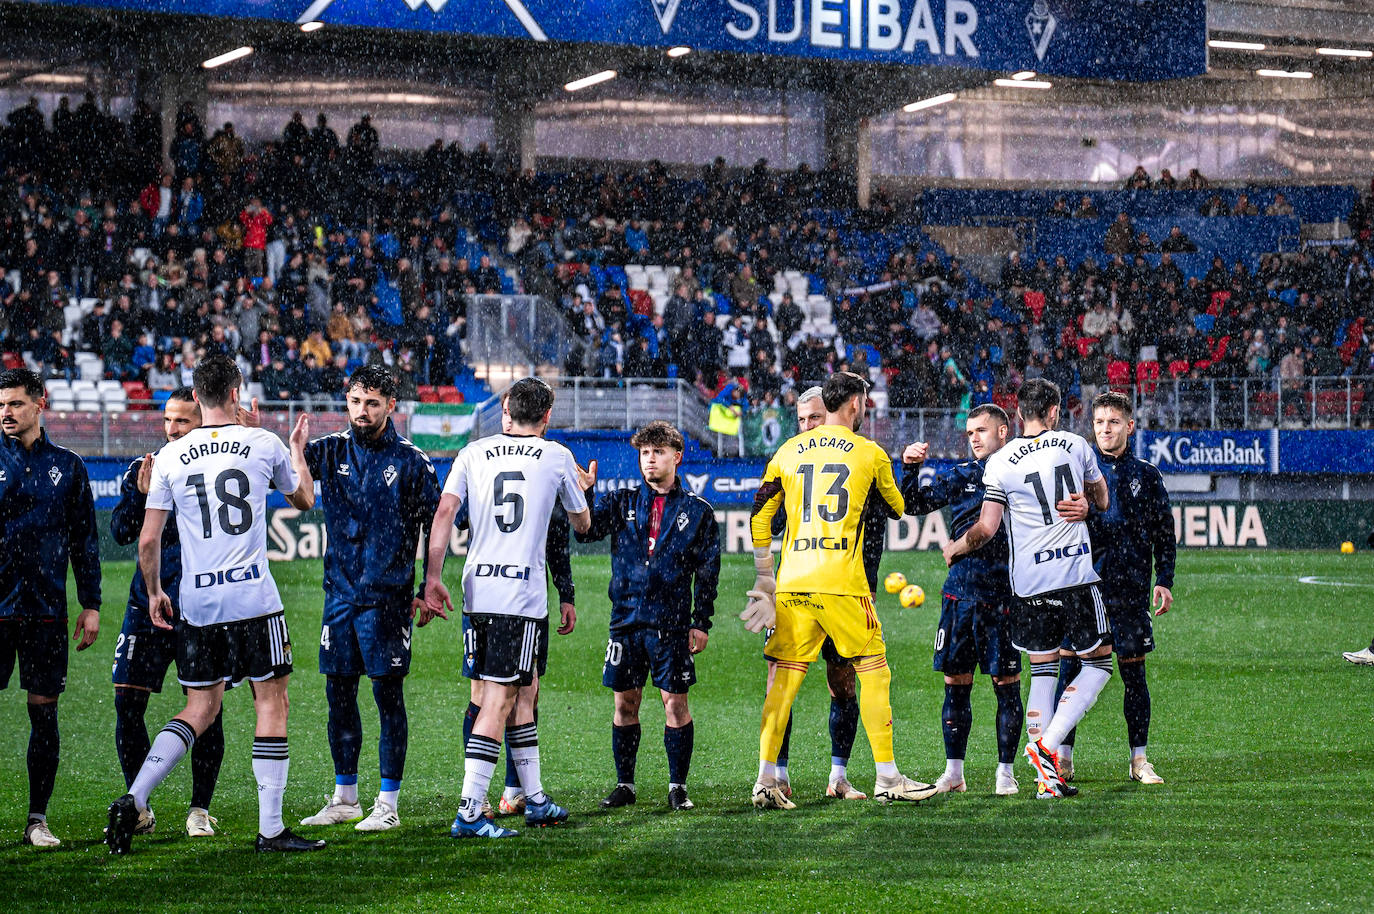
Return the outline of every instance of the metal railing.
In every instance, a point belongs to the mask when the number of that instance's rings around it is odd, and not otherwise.
[[[1354,428],[1374,426],[1374,376],[1347,377],[1197,379],[1168,379],[1136,385],[1102,386],[1097,392],[1113,389],[1132,397],[1138,427],[1152,429]],[[631,431],[654,419],[665,419],[721,457],[742,455],[741,439],[708,429],[709,404],[692,385],[680,379],[547,378],[557,392],[551,426],[560,429]],[[111,456],[144,454],[164,442],[160,404],[132,402],[91,411],[47,411],[44,422],[55,441],[85,455]],[[964,411],[947,409],[895,410],[881,407],[870,410],[862,432],[895,456],[911,441],[928,441],[933,457],[965,458]],[[260,403],[262,426],[286,438],[303,410],[310,414],[312,437],[345,429],[349,419],[341,401],[269,401]],[[501,425],[500,397],[493,397],[475,406],[474,438],[497,433]],[[1090,435],[1091,418],[1084,396],[1092,390],[1081,390],[1070,398],[1064,427]],[[403,403],[393,416],[399,432],[409,434],[409,404]]]

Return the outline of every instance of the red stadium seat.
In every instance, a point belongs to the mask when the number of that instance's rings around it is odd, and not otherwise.
[[[24,368],[25,364],[21,356],[12,352],[5,352],[3,355],[3,365],[6,370]]]
[[[994,390],[993,397],[994,404],[1002,408],[1009,416],[1015,418],[1019,403],[1019,399],[1016,394],[1003,391],[1001,388]]]
[[[417,391],[419,402],[424,403],[434,403],[441,402],[437,388],[431,385],[422,385],[417,387]]]
[[[1108,362],[1107,371],[1108,384],[1115,390],[1124,390],[1130,386],[1131,380],[1131,370],[1129,362],[1114,360]]]
[[[1136,370],[1136,382],[1143,394],[1154,394],[1161,375],[1161,369],[1158,361],[1149,360],[1138,363]]]
[[[1211,360],[1200,360],[1193,363],[1191,367],[1194,369],[1201,371],[1205,371],[1209,369],[1213,363]]]
[[[633,312],[638,315],[652,316],[654,312],[654,307],[653,300],[647,290],[639,289],[629,289],[628,294]]]
[[[1256,393],[1252,399],[1251,410],[1255,415],[1265,418],[1271,418],[1275,416],[1277,411],[1278,393],[1262,391]]]
[[[1086,358],[1094,344],[1099,342],[1098,338],[1084,337],[1078,337],[1075,342],[1080,358]]]
[[[1343,422],[1347,414],[1347,394],[1345,390],[1320,391],[1315,394],[1316,419],[1320,420],[1324,419],[1328,420],[1337,419]],[[1353,403],[1351,411],[1353,415]]]
[[[453,404],[460,404],[464,402],[464,397],[455,387],[449,386],[442,386],[438,388],[439,402]]]
[[[1175,379],[1188,373],[1189,369],[1189,363],[1185,360],[1175,360],[1170,362],[1168,368],[1170,377]]]

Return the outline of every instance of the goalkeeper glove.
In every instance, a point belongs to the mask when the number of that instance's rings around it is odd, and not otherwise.
[[[766,547],[755,547],[756,578],[752,589],[746,593],[750,599],[740,617],[745,623],[746,629],[752,632],[759,632],[774,626],[776,621],[775,596],[775,582],[773,561],[770,550]]]

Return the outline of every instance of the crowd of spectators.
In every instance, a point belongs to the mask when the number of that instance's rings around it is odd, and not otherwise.
[[[438,141],[421,155],[408,180],[381,180],[379,135],[365,114],[340,139],[322,113],[311,129],[297,112],[274,141],[250,148],[227,123],[209,134],[189,106],[176,116],[170,170],[163,172],[159,118],[140,106],[127,122],[104,116],[89,96],[73,111],[64,100],[47,124],[35,101],[11,113],[0,140],[6,208],[0,214],[0,264],[5,274],[0,330],[7,351],[26,351],[50,376],[72,375],[74,346],[101,355],[108,376],[170,390],[209,352],[235,354],[269,399],[338,397],[348,370],[370,360],[393,366],[408,397],[421,385],[448,383],[463,372],[468,296],[503,288],[502,266],[510,264],[523,290],[559,303],[572,343],[564,370],[603,378],[676,376],[748,408],[842,367],[871,373],[894,408],[961,408],[1013,393],[1024,379],[1046,375],[1081,402],[1108,384],[1110,365],[1152,363],[1191,377],[1300,377],[1374,373],[1374,322],[1365,321],[1374,287],[1365,258],[1374,219],[1367,197],[1351,215],[1357,246],[1281,255],[1261,251],[1257,267],[1215,259],[1204,277],[1185,278],[1170,256],[1198,248],[1178,227],[1154,243],[1122,212],[1106,231],[1101,261],[1046,257],[1027,264],[1013,252],[994,282],[974,283],[959,260],[916,245],[896,246],[875,263],[848,249],[841,226],[870,232],[911,220],[879,192],[867,210],[848,210],[852,185],[839,168],[772,170],[765,161],[735,173],[719,158],[686,183],[656,161],[617,173],[584,169],[552,177],[499,169],[483,146],[470,151]],[[674,271],[667,301],[655,309],[614,283],[598,289],[593,267],[657,264]],[[822,320],[788,292],[777,299],[774,279],[787,270],[812,276],[831,304]],[[490,248],[472,257],[475,225],[453,201],[474,193],[490,199]],[[1166,171],[1156,181],[1140,168],[1126,183],[1131,190],[1208,187],[1196,169],[1179,185]],[[66,333],[64,308],[73,297],[98,299],[75,333]],[[1049,215],[1097,218],[1091,195],[1071,207],[1065,194]],[[1243,194],[1229,208],[1217,198],[1210,215],[1241,216],[1259,211]],[[1293,211],[1280,193],[1267,204],[1269,215]]]

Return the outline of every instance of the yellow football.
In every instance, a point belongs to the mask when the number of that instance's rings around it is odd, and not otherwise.
[[[886,576],[884,584],[886,591],[891,594],[899,593],[907,584],[907,580],[904,574],[900,572],[891,572]]]
[[[1340,546],[1340,552],[1343,554],[1353,554],[1355,550],[1353,542],[1349,541],[1343,541]]]
[[[908,608],[915,608],[921,606],[925,600],[925,594],[923,589],[919,585],[911,584],[903,588],[900,593],[899,599],[902,606]]]

